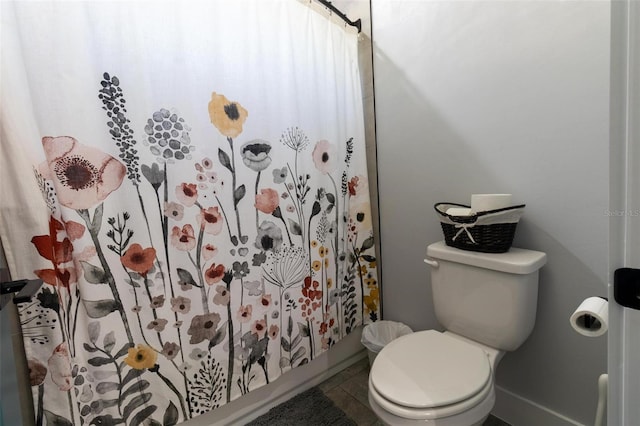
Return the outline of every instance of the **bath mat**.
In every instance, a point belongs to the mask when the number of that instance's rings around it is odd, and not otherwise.
[[[352,420],[341,410],[318,388],[314,387],[273,408],[268,412],[249,423],[245,426],[324,426],[328,425],[337,426],[356,426],[357,424]]]

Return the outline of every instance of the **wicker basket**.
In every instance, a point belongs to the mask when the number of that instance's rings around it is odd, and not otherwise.
[[[470,207],[466,205],[451,203],[437,203],[434,207],[439,216],[446,244],[450,246],[465,250],[489,253],[500,253],[507,252],[512,244],[518,222],[524,211],[525,205],[518,205],[494,210],[479,212],[469,216],[453,216],[445,213],[450,207]]]

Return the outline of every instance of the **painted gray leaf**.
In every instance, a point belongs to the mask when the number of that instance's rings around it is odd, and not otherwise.
[[[301,236],[302,235],[302,231],[301,227],[298,223],[291,219],[289,219],[289,224],[290,230],[292,234]]]
[[[102,318],[115,311],[118,309],[118,304],[115,300],[107,299],[94,301],[84,300],[83,302],[88,316],[95,319]]]
[[[306,348],[304,346],[300,346],[292,356],[291,358],[291,362],[292,364],[298,360],[300,358],[304,356],[306,352]]]
[[[91,343],[95,344],[99,336],[100,332],[100,323],[97,321],[92,321],[87,325],[89,339]]]
[[[177,272],[181,282],[185,284],[187,284],[196,285],[196,284],[191,273],[190,272],[186,270],[181,268],[177,268]]]
[[[279,365],[280,368],[285,368],[290,366],[291,364],[288,358],[287,358],[283,356],[283,357],[280,358]]]
[[[94,231],[97,235],[99,231],[100,230],[102,221],[103,213],[103,203],[101,203],[95,208],[94,213],[94,215],[91,226],[93,231]]]
[[[99,284],[106,283],[107,279],[105,271],[101,268],[97,266],[91,264],[85,261],[81,261],[81,263],[86,281],[92,284]]]
[[[163,417],[163,423],[161,423],[165,426],[173,426],[177,424],[179,415],[177,408],[171,400],[170,403]]]
[[[246,192],[245,186],[244,185],[240,185],[234,192],[234,204],[237,205],[241,199],[245,196]]]
[[[105,350],[106,351],[110,354],[116,342],[115,337],[115,333],[116,332],[112,331],[108,333],[104,336],[103,342],[103,346]]]
[[[291,346],[289,342],[283,337],[281,337],[281,345],[284,351],[289,352],[291,351]]]
[[[144,380],[140,380],[135,382],[132,385],[124,391],[120,397],[123,401],[128,395],[135,393],[140,393],[142,392],[149,387],[150,383],[148,381]]]
[[[101,382],[96,385],[96,390],[99,394],[103,394],[112,391],[116,390],[119,388],[119,384],[115,382]]]
[[[306,337],[310,336],[310,331],[309,327],[305,324],[301,322],[298,322],[298,325],[300,333],[302,336]]]
[[[231,164],[230,158],[226,152],[219,148],[218,152],[218,156],[220,163],[230,171],[233,173],[233,168]]]
[[[152,395],[149,393],[144,393],[131,399],[123,410],[123,416],[125,419],[129,417],[135,409],[142,405],[146,404],[151,398]]]
[[[226,336],[227,332],[227,323],[229,322],[224,322],[217,330],[214,335],[211,339],[209,345],[209,349],[210,349],[218,344],[224,340]]]
[[[361,251],[364,251],[374,246],[374,238],[372,237],[370,237],[363,241],[361,248]]]
[[[73,426],[73,423],[63,417],[45,409],[44,412],[44,416],[46,420],[46,424],[49,426]]]
[[[149,405],[144,408],[144,409],[140,411],[131,419],[130,426],[137,426],[141,424],[150,416],[156,411],[157,407],[156,405]]]
[[[335,197],[332,193],[328,193],[327,191],[326,196],[327,200],[332,204],[335,204]]]

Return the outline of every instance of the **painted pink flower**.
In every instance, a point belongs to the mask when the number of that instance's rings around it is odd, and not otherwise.
[[[218,249],[214,246],[211,244],[207,244],[202,247],[202,257],[203,257],[205,261],[207,261],[211,259],[218,253]]]
[[[221,281],[224,276],[225,268],[223,264],[217,265],[214,262],[206,271],[204,275],[205,280],[208,285],[212,285]]]
[[[230,299],[230,294],[226,287],[222,285],[218,285],[216,288],[216,294],[213,299],[214,304],[226,306],[229,303]]]
[[[198,197],[197,184],[192,184],[182,183],[176,187],[175,193],[177,198],[184,206],[189,207],[193,206],[196,202]]]
[[[183,218],[184,207],[180,204],[173,202],[165,202],[164,207],[164,215],[174,220],[179,221]]]
[[[315,166],[322,174],[327,174],[334,170],[336,163],[336,155],[337,157],[336,147],[332,144],[325,140],[321,140],[316,143],[312,155]]]
[[[279,327],[276,325],[274,324],[269,327],[269,331],[268,333],[269,337],[273,340],[277,338],[279,331]]]
[[[259,302],[262,307],[266,309],[270,307],[272,302],[272,296],[269,294],[263,294],[261,297]]]
[[[80,144],[75,138],[66,136],[59,137],[44,137],[42,141],[47,163],[39,168],[43,176],[54,181],[58,200],[63,205],[72,209],[87,209],[96,205],[103,201],[107,196],[120,187],[126,173],[126,167],[115,158],[95,148]]]
[[[171,238],[171,242],[173,246],[177,249],[181,251],[189,251],[195,248],[196,240],[193,227],[188,223],[181,228],[175,225],[172,229]]]
[[[199,214],[197,217],[197,221],[201,228],[207,233],[213,235],[217,235],[221,232],[223,224],[223,219],[218,207],[210,207],[206,209],[201,209]]]
[[[260,190],[260,194],[256,194],[255,199],[255,208],[260,211],[266,214],[272,214],[276,209],[279,205],[279,194],[277,191],[270,188]]]
[[[237,318],[240,322],[245,323],[249,322],[251,320],[252,312],[252,305],[248,305],[244,306],[241,305],[238,310],[237,313]]]
[[[68,347],[66,341],[57,345],[48,361],[48,366],[52,380],[58,387],[59,391],[69,391],[72,387],[72,377],[71,364]]]
[[[263,319],[255,321],[252,325],[251,328],[252,333],[256,334],[260,339],[264,337],[267,331],[267,327],[266,320],[264,319]]]

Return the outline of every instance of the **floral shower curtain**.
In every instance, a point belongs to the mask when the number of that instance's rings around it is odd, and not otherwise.
[[[193,2],[2,2],[2,141],[0,233],[14,277],[39,277],[45,284],[32,301],[19,307],[38,424],[59,425],[176,424],[218,407],[272,381],[292,368],[308,363],[361,324],[378,319],[378,288],[367,179],[359,71],[357,63],[357,37],[295,0]]]

